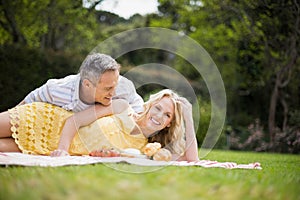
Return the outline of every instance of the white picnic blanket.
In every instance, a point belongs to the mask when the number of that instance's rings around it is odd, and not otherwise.
[[[233,169],[262,169],[260,163],[256,162],[247,164],[239,164],[232,162],[222,162],[206,160],[201,160],[196,162],[178,161],[172,161],[168,162],[162,161],[156,161],[148,159],[142,158],[116,157],[103,157],[81,156],[72,156],[56,157],[37,155],[31,155],[19,153],[0,153],[0,165],[5,166],[17,165],[20,166],[30,166],[53,167],[73,165],[85,165],[101,163],[125,163],[137,165],[142,166],[196,166],[208,168],[216,167],[220,168]]]

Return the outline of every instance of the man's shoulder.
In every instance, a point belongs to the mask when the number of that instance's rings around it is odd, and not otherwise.
[[[132,81],[125,77],[121,75],[120,74],[118,82],[118,86],[130,87],[134,87],[134,85]]]
[[[132,83],[132,81],[125,77],[121,75],[119,77],[119,82],[125,82]]]
[[[116,89],[116,93],[115,98],[118,97],[122,97],[126,99],[129,98],[130,96],[135,94],[135,87],[132,81],[123,76],[120,75],[119,78],[118,83]],[[126,98],[125,97],[126,95]]]

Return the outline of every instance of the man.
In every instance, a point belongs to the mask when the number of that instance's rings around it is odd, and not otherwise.
[[[83,62],[77,75],[70,75],[60,79],[50,79],[45,84],[31,92],[30,92],[20,104],[35,102],[45,102],[59,106],[67,110],[78,112],[84,110],[97,103],[101,104],[105,106],[110,104],[113,99],[125,99],[137,113],[144,111],[143,110],[143,99],[138,95],[132,82],[119,74],[120,65],[115,60],[109,56],[104,54],[96,53],[88,56]]]

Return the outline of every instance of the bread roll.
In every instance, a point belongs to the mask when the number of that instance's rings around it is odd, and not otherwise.
[[[157,142],[153,142],[155,143],[149,143],[143,148],[142,152],[149,157],[153,156],[161,147],[161,144]]]
[[[160,161],[171,161],[172,157],[172,155],[170,151],[164,148],[161,148],[163,149],[159,149],[155,154],[154,153],[153,160]]]

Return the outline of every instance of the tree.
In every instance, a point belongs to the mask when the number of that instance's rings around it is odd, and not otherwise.
[[[24,45],[30,48],[51,49],[55,51],[65,51],[80,52],[84,51],[86,54],[86,49],[92,50],[99,36],[97,32],[99,25],[96,20],[96,17],[94,9],[88,9],[83,7],[81,1],[55,0],[44,0],[28,1],[24,0],[14,1],[9,1],[1,0],[0,9],[1,9],[0,22],[1,27],[0,32],[0,44],[13,44]]]
[[[245,52],[246,55],[253,55],[253,51],[251,54],[251,46],[256,46],[257,51],[256,54],[264,56],[250,56],[254,59],[258,61],[263,72],[257,76],[264,76],[262,79],[268,84],[271,89],[270,93],[268,120],[269,135],[271,142],[273,142],[276,129],[278,126],[284,131],[286,131],[288,119],[289,105],[287,97],[289,95],[287,88],[291,80],[293,72],[296,71],[297,63],[299,58],[300,46],[299,42],[300,30],[300,5],[296,0],[278,1],[269,0],[267,1],[245,1],[239,4],[239,15],[245,20],[243,20],[248,27],[251,39]],[[279,103],[282,107],[282,119],[279,126],[276,114],[278,114],[278,107]],[[297,91],[290,91],[293,95],[297,95]],[[224,5],[227,9],[232,7],[228,5]],[[230,10],[238,10],[237,7]]]
[[[150,25],[160,26],[160,18],[169,23],[165,23],[162,25],[181,31],[190,36],[200,43],[210,53],[220,70],[226,86],[228,99],[228,118],[234,121],[241,121],[237,114],[243,113],[248,116],[249,120],[258,117],[263,119],[268,126],[270,141],[273,141],[276,128],[279,127],[284,132],[288,126],[289,107],[299,107],[299,103],[288,96],[293,96],[299,99],[299,88],[293,84],[298,84],[296,72],[299,72],[299,55],[300,47],[299,38],[300,4],[295,0],[288,0],[284,1],[270,0],[263,1],[257,0],[253,1],[247,0],[238,1],[224,0],[192,0],[188,1],[184,0],[160,0],[160,6],[161,16],[154,19]]]
[[[20,9],[19,7],[20,5],[15,1],[9,1],[1,0],[0,5],[0,7],[2,15],[0,19],[0,24],[2,28],[1,34],[3,38],[7,38],[7,37],[11,36],[12,42],[15,43],[19,43],[24,45],[27,43],[25,37],[21,31],[20,28],[19,24],[18,24],[14,13],[15,10],[19,10]]]

